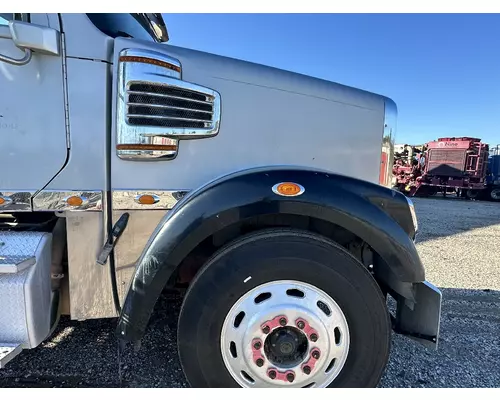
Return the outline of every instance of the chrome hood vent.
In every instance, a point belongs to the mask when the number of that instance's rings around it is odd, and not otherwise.
[[[219,93],[211,89],[181,80],[182,74],[181,65],[179,61],[164,54],[143,49],[127,49],[120,52],[118,72],[118,91],[116,107],[116,146],[117,154],[120,158],[133,160],[161,159],[166,160],[175,158],[178,148],[178,140],[208,138],[216,135],[219,131],[221,114]]]

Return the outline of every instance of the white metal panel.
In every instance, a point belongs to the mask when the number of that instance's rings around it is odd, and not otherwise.
[[[57,173],[64,164],[67,154],[63,85],[62,57],[41,54],[33,51],[32,60],[24,66],[17,66],[0,61],[0,86],[2,95],[0,97],[0,167],[3,172],[0,176],[0,190],[14,190],[41,189]],[[0,39],[0,54],[18,58],[24,53],[13,44],[12,39]],[[38,22],[48,22],[48,17],[41,15]]]
[[[57,177],[47,186],[46,190],[104,190],[106,186],[106,158],[109,151],[107,147],[108,133],[108,109],[110,98],[108,91],[110,75],[110,67],[107,63],[78,59],[67,59],[68,77],[68,91],[71,146],[71,153],[67,164]]]
[[[106,35],[99,30],[95,26],[85,14],[81,13],[65,13],[61,14],[62,22],[62,29],[66,37],[66,43],[67,57],[85,58],[93,60],[106,61],[111,61],[113,48],[113,38]]]
[[[379,177],[384,111],[384,97],[330,82],[259,65],[161,44],[153,44],[120,38],[115,41],[115,57],[122,48],[148,48],[179,59],[182,64],[182,79],[216,90],[220,93],[222,113],[220,131],[214,138],[181,141],[177,158],[169,161],[138,162],[118,159],[115,150],[115,126],[112,135],[112,189],[163,189],[178,188],[193,189],[218,176],[250,167],[270,165],[299,165],[318,168],[355,177],[377,183]]]
[[[30,22],[34,24],[52,27],[53,28],[57,30],[59,30],[59,24],[58,22],[56,26],[51,26],[49,19],[49,15],[45,13],[31,13],[30,16]]]
[[[46,14],[49,22],[49,26],[52,28],[60,30],[59,14],[55,13],[48,13],[50,14]]]

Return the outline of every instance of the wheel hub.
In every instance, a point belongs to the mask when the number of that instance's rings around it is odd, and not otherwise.
[[[308,348],[308,341],[306,335],[297,328],[288,326],[282,327],[276,329],[267,336],[264,346],[264,354],[271,363],[280,368],[286,368],[295,366],[305,359]]]
[[[221,337],[221,349],[224,362],[231,375],[242,387],[271,387],[276,386],[299,387],[326,387],[333,381],[344,365],[349,347],[349,331],[345,317],[340,308],[331,297],[316,287],[305,283],[293,281],[278,281],[264,284],[249,291],[239,299],[229,312],[224,322]]]

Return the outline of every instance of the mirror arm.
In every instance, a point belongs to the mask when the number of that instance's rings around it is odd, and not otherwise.
[[[7,62],[7,63],[15,65],[20,66],[27,64],[31,60],[32,56],[32,52],[30,49],[24,48],[26,49],[23,49],[25,53],[23,58],[19,59],[12,58],[4,55],[0,54],[0,61]]]
[[[18,59],[13,58],[0,54],[0,61],[2,61],[14,65],[21,66],[26,64],[30,61],[32,57],[32,53],[30,49],[24,48],[23,47],[24,55],[22,58]],[[7,26],[0,26],[0,39],[12,39],[11,29]]]

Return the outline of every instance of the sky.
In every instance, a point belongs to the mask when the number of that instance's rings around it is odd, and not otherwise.
[[[472,14],[163,14],[170,36],[170,44],[254,62],[337,82],[384,95],[393,99],[398,107],[397,143],[421,144],[442,137],[476,136],[491,144],[500,144],[500,15]]]

